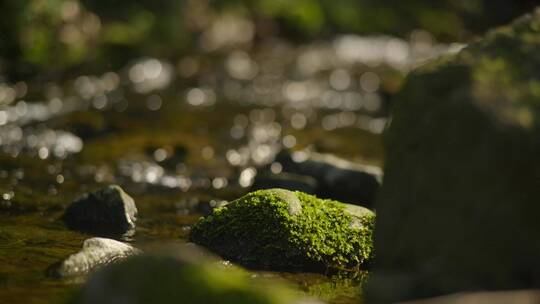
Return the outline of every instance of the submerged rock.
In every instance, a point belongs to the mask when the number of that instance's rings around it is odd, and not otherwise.
[[[194,242],[208,248],[226,258],[251,268],[293,271],[314,271],[318,272],[339,271],[357,271],[372,258],[372,234],[374,214],[366,208],[341,203],[336,201],[319,199],[313,196],[300,192],[294,192],[282,189],[257,190],[216,210],[209,216],[201,219],[192,229],[190,239]]]
[[[278,174],[257,174],[255,178],[254,182],[251,188],[252,191],[265,189],[280,188],[289,190],[294,191],[299,191],[304,192],[310,194],[315,194],[317,190],[318,186],[317,182],[314,178],[309,176],[296,174],[292,173],[283,172]]]
[[[124,234],[130,234],[134,233],[137,211],[134,200],[118,186],[112,185],[95,192],[86,194],[74,201],[67,209],[62,218],[68,227],[72,229],[99,235]]]
[[[368,207],[372,207],[382,179],[382,172],[380,168],[372,166],[356,163],[328,154],[300,151],[302,152],[293,152],[293,154],[283,153],[279,155],[276,161],[282,165],[284,172],[313,178],[316,182],[315,194],[320,197],[334,199],[345,202],[357,204]]]
[[[238,268],[204,260],[197,256],[183,252],[187,247],[179,248],[180,255],[142,255],[130,258],[124,261],[105,268],[93,275],[71,302],[76,304],[99,303],[104,304],[123,303],[128,304],[147,303],[224,304],[310,304],[315,304],[320,302],[303,298],[288,288],[274,281],[260,280],[250,278],[247,273]]]
[[[471,292],[462,292],[455,294],[448,295],[408,302],[400,302],[403,304],[510,304],[536,304],[540,303],[540,291],[536,290],[512,290],[508,291],[493,291]]]
[[[464,290],[534,288],[540,288],[540,244],[536,239],[535,233],[540,230],[540,110],[540,10],[508,26],[492,31],[484,38],[466,48],[458,54],[428,65],[413,73],[395,103],[392,122],[387,133],[387,153],[384,183],[377,205],[377,226],[375,240],[377,259],[368,283],[367,295],[374,303],[395,302],[407,299],[427,297]]]
[[[59,278],[67,278],[85,275],[98,268],[125,258],[132,255],[139,253],[139,250],[125,243],[110,239],[96,237],[85,240],[81,251],[71,255],[61,262],[50,267],[48,271],[51,276]]]

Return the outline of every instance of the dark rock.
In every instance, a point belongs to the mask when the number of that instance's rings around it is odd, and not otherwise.
[[[215,210],[212,215],[201,219],[192,229],[190,237],[191,241],[206,247],[220,255],[250,268],[292,271],[312,271],[325,273],[339,271],[356,272],[369,261],[372,255],[372,225],[374,218],[373,212],[360,206],[351,205],[329,200],[323,200],[301,192],[294,192],[282,189],[258,190]]]
[[[316,181],[316,195],[323,198],[330,198],[349,203],[363,205],[361,206],[372,207],[382,179],[382,172],[380,168],[356,163],[331,155],[305,151],[290,153],[283,152],[279,154],[276,160],[282,165],[284,172],[293,173],[299,175],[311,177]]]
[[[81,251],[71,255],[60,263],[51,266],[48,271],[48,274],[57,278],[70,278],[85,275],[103,266],[120,260],[132,255],[139,253],[139,250],[125,243],[110,239],[96,237],[85,240]]]
[[[109,133],[115,131],[115,128],[107,123],[102,112],[95,110],[91,110],[89,111],[83,111],[71,113],[51,120],[51,128],[65,130],[71,132],[85,140],[97,138]]]
[[[390,127],[386,135],[387,151],[384,182],[377,205],[377,225],[375,243],[377,258],[366,289],[369,300],[377,303],[394,302],[468,290],[492,290],[540,287],[540,244],[536,239],[536,232],[540,230],[540,160],[540,10],[533,14],[520,19],[511,25],[491,32],[456,55],[447,57],[425,66],[411,74],[402,92],[397,98]]]
[[[540,291],[536,290],[512,290],[508,291],[493,291],[471,292],[462,292],[455,294],[448,295],[408,302],[400,302],[403,304],[506,304],[510,303],[515,304],[536,304],[540,303]]]
[[[282,172],[283,173],[275,174],[270,173],[268,174],[257,174],[257,175],[251,188],[252,191],[265,189],[278,188],[285,189],[293,191],[299,191],[311,194],[315,194],[317,190],[318,185],[317,181],[313,178],[309,176],[301,175],[292,173]]]
[[[94,274],[70,303],[84,304],[95,303],[105,304],[122,303],[128,304],[145,303],[224,304],[310,304],[320,303],[320,302],[303,298],[293,291],[278,282],[251,278],[247,272],[233,266],[200,258],[198,253],[193,254],[190,246],[183,246],[178,249],[178,254],[165,254],[141,255],[129,258],[119,263],[109,266]]]
[[[62,218],[68,227],[72,229],[99,235],[114,235],[121,234],[130,235],[134,233],[137,211],[134,200],[118,186],[113,185],[91,193],[86,194],[73,202],[67,209]]]

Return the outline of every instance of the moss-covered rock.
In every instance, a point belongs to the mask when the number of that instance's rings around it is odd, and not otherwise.
[[[494,30],[456,55],[442,59],[413,73],[396,101],[391,124],[387,132],[387,157],[384,182],[377,205],[377,226],[375,238],[376,264],[367,288],[369,297],[375,302],[393,302],[409,298],[429,296],[456,291],[475,289],[509,289],[523,287],[540,287],[540,243],[535,240],[535,233],[540,230],[540,157],[540,11],[517,20],[509,26]]]
[[[251,278],[248,273],[233,266],[227,266],[184,252],[181,256],[159,254],[137,256],[109,266],[94,274],[70,303],[84,304],[89,303],[135,303],[165,303],[208,304],[216,303],[225,304],[286,304],[303,303],[320,304],[320,302],[307,299],[278,282]],[[185,247],[180,250],[188,249]]]
[[[330,200],[323,200],[301,192],[293,192],[282,189],[258,190],[215,210],[212,215],[201,219],[193,228],[190,237],[195,243],[205,246],[224,257],[232,260],[248,267],[289,271],[302,270],[322,272],[333,271],[356,271],[370,260],[372,253],[372,233],[374,213],[363,207],[345,204]]]

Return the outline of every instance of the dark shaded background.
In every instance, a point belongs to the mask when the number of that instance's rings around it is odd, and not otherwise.
[[[0,3],[0,74],[11,81],[39,77],[50,79],[83,72],[89,73],[122,67],[132,59],[143,55],[168,59],[199,50],[201,34],[219,16],[226,14],[240,15],[255,22],[256,37],[259,41],[274,36],[284,37],[297,43],[331,36],[340,33],[409,35],[412,30],[420,28],[432,33],[439,41],[467,41],[491,27],[505,23],[533,7],[535,0],[508,1],[502,0],[449,0],[437,1],[419,0],[403,1],[381,0],[298,0],[294,1],[274,0],[178,0],[143,0],[131,1],[109,0],[5,0]]]

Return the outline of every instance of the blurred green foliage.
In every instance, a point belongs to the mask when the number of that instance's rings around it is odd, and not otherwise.
[[[298,0],[294,1],[278,0],[215,0],[216,5],[221,8],[236,7],[248,8],[253,16],[276,20],[284,25],[287,30],[295,32],[301,36],[311,36],[341,32],[370,33],[384,33],[404,35],[417,28],[428,30],[438,38],[446,40],[459,40],[464,39],[476,32],[483,31],[492,26],[507,22],[533,7],[535,2],[531,0],[517,0],[513,1],[495,0],[443,0],[439,1],[419,0],[398,1],[388,0]]]
[[[136,56],[149,55],[165,57],[185,50],[190,43],[189,32],[185,29],[182,15],[184,5],[183,1],[158,0],[154,1],[89,1],[67,0],[5,0],[0,3],[0,33],[0,72],[12,76],[29,76],[36,72],[45,72],[53,75],[71,69],[90,69],[117,68]]]
[[[196,52],[198,37],[218,15],[233,11],[253,20],[258,30],[261,24],[279,29],[270,33],[301,41],[341,33],[359,33],[363,34],[384,33],[404,36],[418,28],[428,30],[441,40],[465,40],[491,26],[503,23],[532,8],[534,0],[505,1],[501,0],[443,0],[439,1],[419,0],[400,1],[384,0],[221,0],[136,0],[132,1],[110,0],[2,0],[0,7],[0,73],[11,78],[33,77],[37,73],[44,77],[57,75],[71,71],[89,71],[107,68],[115,69],[137,56],[177,57],[186,52]]]

